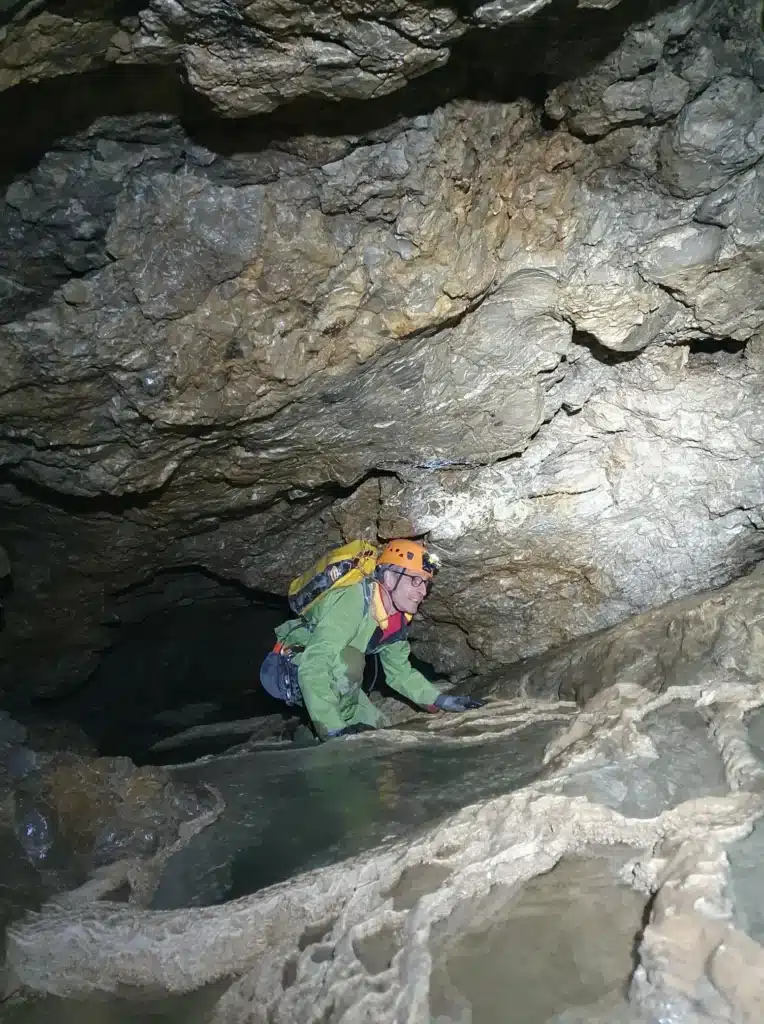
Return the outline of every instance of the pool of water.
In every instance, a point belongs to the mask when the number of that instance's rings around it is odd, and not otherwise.
[[[154,898],[154,907],[163,909],[210,904],[248,894],[286,879],[299,872],[326,865],[410,834],[469,804],[516,789],[537,777],[545,747],[561,726],[545,723],[529,726],[510,737],[488,739],[476,745],[426,740],[402,747],[393,746],[389,739],[368,735],[352,740],[288,749],[267,750],[177,768],[174,773],[183,780],[208,782],[218,788],[227,803],[222,817],[168,861]]]
[[[745,718],[745,722],[748,732],[748,739],[754,753],[764,762],[764,707],[760,707],[749,713]]]
[[[228,984],[224,983],[179,996],[111,998],[86,1000],[66,999],[50,996],[37,998],[33,997],[3,1007],[0,1016],[3,1024],[208,1024],[212,1017],[215,1004]]]
[[[764,943],[764,887],[762,883],[762,865],[764,861],[764,820],[759,820],[749,835],[743,839],[730,845],[727,849],[730,866],[730,887],[734,905],[735,923],[759,943]],[[745,722],[752,751],[764,762],[764,708],[758,708],[746,716]]]
[[[605,857],[563,860],[555,869],[528,882],[514,897],[488,914],[488,922],[471,931],[461,932],[456,940],[445,940],[436,962],[431,993],[431,1016],[434,1024],[643,1024],[643,1019],[629,1006],[625,994],[634,963],[635,942],[643,927],[646,897],[616,882],[616,868],[629,854],[611,852]]]
[[[762,866],[764,862],[764,823],[759,821],[749,836],[729,846],[727,852],[730,865],[730,893],[734,902],[735,924],[760,943],[764,943],[764,886],[762,886]]]

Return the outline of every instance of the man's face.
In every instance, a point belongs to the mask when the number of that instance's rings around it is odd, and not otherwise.
[[[414,614],[427,594],[428,580],[418,574],[405,572],[401,573],[393,570],[385,570],[383,578],[384,586],[392,596],[393,603],[398,610],[410,614]]]

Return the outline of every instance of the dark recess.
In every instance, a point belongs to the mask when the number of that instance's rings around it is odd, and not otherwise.
[[[728,338],[720,339],[705,337],[690,341],[687,346],[690,362],[695,357],[720,355],[740,355],[745,351],[748,341]]]
[[[205,99],[194,93],[182,80],[177,67],[113,65],[99,70],[21,85],[0,93],[0,185],[33,166],[57,141],[87,128],[97,117],[151,112],[177,115],[193,138],[221,154],[252,152],[304,134],[364,136],[404,118],[428,112],[456,96],[505,103],[523,96],[541,104],[547,92],[563,81],[586,72],[616,47],[631,23],[672,5],[671,0],[625,0],[612,10],[580,10],[575,0],[559,0],[529,20],[500,29],[471,29],[453,45],[448,66],[411,81],[406,87],[379,99],[335,102],[321,98],[300,100],[265,115],[239,119],[222,119]]]
[[[588,349],[596,360],[604,364],[613,365],[632,361],[640,355],[641,350],[622,352],[617,352],[606,347],[593,335],[588,332],[573,329],[572,343]]]
[[[191,747],[180,747],[164,756],[151,754],[148,749],[158,741],[197,724],[210,724],[274,714],[290,715],[284,705],[268,696],[259,685],[259,666],[274,642],[273,628],[290,615],[285,599],[264,592],[256,598],[239,584],[220,580],[220,590],[185,598],[162,610],[150,610],[140,621],[114,622],[114,642],[103,654],[97,668],[80,686],[67,694],[33,701],[29,709],[50,717],[77,722],[104,756],[128,755],[138,763],[180,762],[192,756]],[[128,607],[138,606],[152,585],[149,580],[122,593]],[[246,735],[203,742],[193,756],[246,740]],[[195,704],[215,705],[202,715],[181,720],[181,710]],[[166,570],[156,576],[194,576],[193,566],[176,571]],[[167,712],[179,714],[175,721],[155,717]],[[220,579],[202,568],[197,574],[211,580]]]

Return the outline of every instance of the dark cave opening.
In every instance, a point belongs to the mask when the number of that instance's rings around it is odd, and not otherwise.
[[[49,717],[77,723],[103,756],[127,755],[139,763],[162,761],[150,753],[152,745],[193,727],[275,715],[289,716],[285,707],[265,693],[259,683],[259,666],[274,642],[273,628],[290,615],[286,602],[274,597],[267,602],[248,596],[246,589],[235,584],[219,584],[200,573],[195,581],[187,571],[182,581],[177,574],[174,581],[182,585],[173,592],[166,580],[137,586],[113,604],[124,611],[115,618],[113,644],[103,652],[95,670],[77,688],[62,696],[35,701],[35,710]],[[167,759],[184,760],[186,748],[180,745]],[[201,748],[210,753],[218,744],[214,736]]]

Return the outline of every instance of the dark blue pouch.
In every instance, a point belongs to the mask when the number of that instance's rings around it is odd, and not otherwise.
[[[289,705],[300,706],[304,704],[298,681],[298,668],[292,659],[291,652],[286,654],[283,650],[270,652],[263,661],[260,672],[260,678],[263,688],[273,697],[284,702]]]

